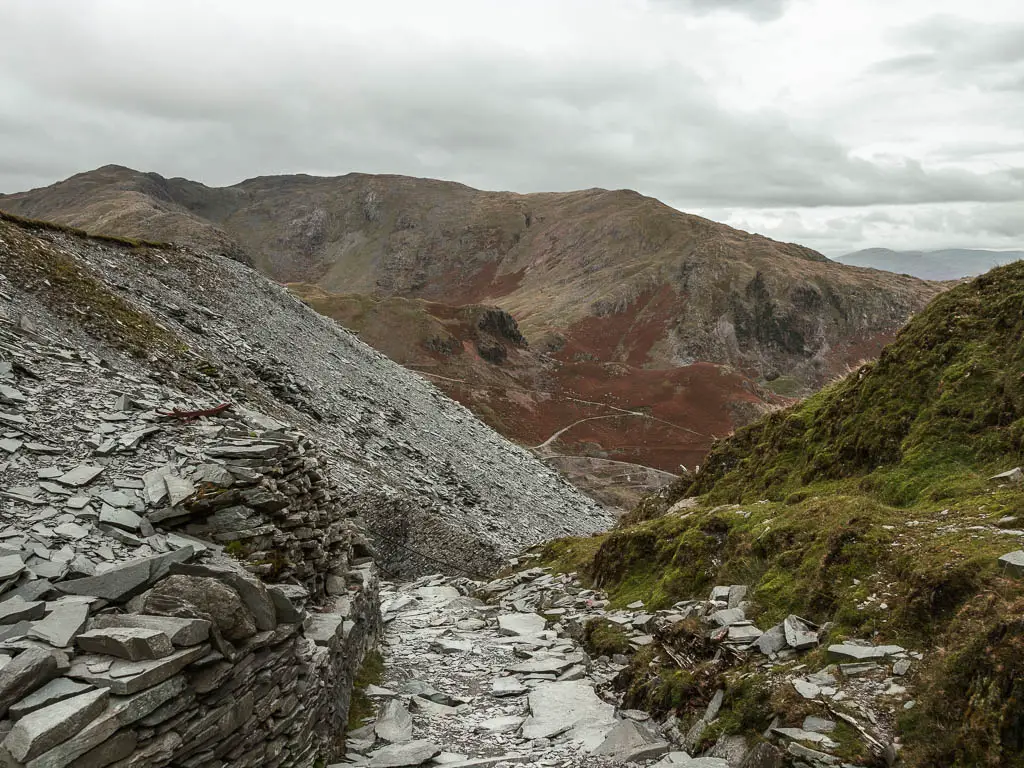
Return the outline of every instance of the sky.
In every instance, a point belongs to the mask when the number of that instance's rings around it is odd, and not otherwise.
[[[0,0],[0,192],[22,191],[110,163],[221,186],[254,176],[281,173],[393,173],[456,180],[479,188],[532,192],[602,187],[634,189],[677,208],[782,240],[799,242],[833,256],[863,247],[1024,249],[1024,4],[1017,0],[522,0],[287,0]]]

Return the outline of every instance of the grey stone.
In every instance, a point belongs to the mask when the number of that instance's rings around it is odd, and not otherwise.
[[[487,719],[479,723],[477,727],[479,730],[492,733],[511,733],[517,731],[523,723],[524,719],[521,715],[506,715]]]
[[[668,752],[669,745],[655,736],[648,728],[631,720],[621,720],[613,726],[599,745],[593,749],[593,754],[610,757],[617,762],[635,762],[658,757]]]
[[[121,491],[104,491],[99,494],[99,498],[108,505],[118,508],[126,508],[134,506],[135,497]]]
[[[529,695],[530,717],[523,723],[522,736],[527,739],[548,738],[565,733],[570,740],[582,744],[587,750],[593,750],[602,743],[607,733],[615,724],[614,707],[600,699],[588,684],[580,682],[541,682]]]
[[[492,684],[491,694],[496,697],[502,697],[519,695],[530,690],[514,676],[495,678]]]
[[[205,642],[209,638],[211,622],[204,619],[134,614],[100,614],[92,617],[89,624],[89,630],[106,629],[116,627],[126,627],[141,628],[159,631],[166,635],[174,646],[185,647],[196,645]]]
[[[55,653],[36,648],[30,648],[17,655],[0,670],[0,718],[7,714],[10,707],[57,676],[58,672],[58,658]]]
[[[205,451],[206,455],[216,458],[271,458],[277,455],[281,450],[281,446],[274,444],[251,444],[249,445],[218,445],[207,447]]]
[[[992,476],[989,480],[1005,481],[1013,483],[1021,483],[1024,479],[1024,469],[1017,467],[1005,472]]]
[[[134,627],[113,627],[104,629],[95,629],[79,634],[75,641],[84,652],[109,655],[134,661],[145,659],[158,659],[173,654],[173,647],[169,638],[161,631],[153,629]]]
[[[122,508],[115,508],[104,504],[99,516],[99,522],[119,527],[129,531],[138,531],[142,523],[142,518],[134,512],[128,509]]]
[[[178,676],[129,697],[111,697],[106,711],[76,735],[30,762],[26,768],[65,768],[78,758],[109,739],[120,728],[128,726],[144,717],[173,698],[180,696],[186,690],[186,682],[183,676]]]
[[[82,464],[69,471],[57,479],[59,483],[70,486],[75,487],[85,486],[92,482],[97,476],[103,472],[105,468],[103,466],[89,465]]]
[[[0,602],[0,624],[10,624],[26,620],[37,620],[43,618],[45,610],[45,604],[41,601],[26,601],[19,597]]]
[[[47,683],[36,691],[11,706],[9,713],[11,719],[16,721],[25,715],[42,708],[93,689],[91,685],[76,682],[65,677],[58,677]]]
[[[896,676],[905,676],[909,671],[912,663],[906,659],[902,659],[895,662],[893,666],[893,674]]]
[[[811,648],[818,644],[818,640],[817,633],[802,620],[798,616],[790,615],[783,621],[783,626],[787,643],[789,646],[797,650],[801,650]]]
[[[130,661],[118,659],[104,672],[92,672],[88,666],[98,661],[109,661],[108,657],[88,656],[76,657],[67,676],[90,683],[99,687],[109,688],[112,693],[120,695],[131,695],[169,679],[177,674],[189,664],[201,658],[209,652],[209,646],[201,645],[177,651],[161,659],[140,661]]]
[[[266,585],[267,591],[273,603],[275,609],[277,622],[290,624],[301,623],[305,617],[305,610],[296,604],[297,596],[290,595],[285,588],[290,585]],[[302,594],[302,599],[309,597],[305,590],[301,588]]]
[[[88,595],[117,602],[125,600],[139,593],[166,575],[171,564],[186,560],[192,556],[193,550],[186,548],[154,556],[128,561],[99,575],[59,583],[56,589],[69,594]]]
[[[34,623],[28,633],[29,636],[42,640],[57,648],[68,648],[84,627],[88,618],[89,610],[87,603],[61,605],[42,620]]]
[[[193,564],[178,563],[171,566],[170,573],[216,578],[237,592],[242,601],[253,617],[257,630],[268,631],[276,628],[277,622],[275,605],[264,584],[258,579],[244,571]]]
[[[204,464],[197,466],[189,478],[196,484],[205,483],[221,487],[231,487],[234,483],[234,476],[222,466],[217,464]]]
[[[704,721],[709,723],[716,719],[724,700],[725,691],[722,689],[718,689],[712,698],[703,716]]]
[[[19,761],[26,762],[67,740],[79,732],[106,708],[109,692],[103,688],[82,693],[27,714],[16,722],[4,741],[3,746]]]
[[[0,580],[4,580],[13,578],[19,575],[25,568],[25,564],[20,555],[13,554],[0,556]]]
[[[304,634],[318,645],[325,646],[330,646],[338,641],[342,637],[344,619],[338,614],[308,614],[304,626]]]
[[[507,636],[535,636],[544,630],[546,625],[545,619],[536,613],[516,613],[512,614],[502,614],[497,617],[499,635]]]
[[[408,710],[400,700],[393,699],[386,702],[378,715],[374,729],[377,736],[390,743],[398,743],[411,741],[413,734],[412,719]]]
[[[837,726],[834,721],[814,716],[807,716],[804,721],[802,726],[803,730],[817,733],[826,734],[833,732]]]
[[[852,661],[869,661],[880,660],[904,652],[902,647],[895,645],[856,645],[848,643],[830,645],[827,650],[828,658],[833,661],[845,662]]]
[[[777,653],[781,650],[786,647],[786,639],[783,625],[780,624],[772,627],[764,633],[753,642],[752,647],[756,648],[762,653],[766,655],[771,655]]]
[[[142,480],[144,486],[143,490],[143,494],[148,503],[154,506],[162,502],[167,496],[167,486],[164,480],[165,475],[173,473],[172,467],[164,467],[159,469],[149,471],[143,475]]]
[[[146,613],[174,613],[174,610],[161,609],[161,606],[179,606],[183,604],[194,607],[205,618],[209,618],[227,640],[244,640],[256,634],[257,629],[252,615],[245,606],[237,592],[216,578],[175,574],[164,579],[146,595],[143,605]]]
[[[167,488],[168,502],[173,508],[196,493],[196,488],[192,481],[173,474],[167,474],[163,478]]]
[[[89,528],[79,524],[71,522],[67,522],[57,526],[54,530],[56,534],[74,541],[78,541],[86,537],[89,533]]]
[[[438,653],[445,654],[459,654],[471,652],[473,646],[471,641],[446,638],[438,638],[430,643],[430,649]]]
[[[404,768],[421,765],[441,752],[441,748],[429,740],[422,739],[398,744],[392,744],[375,751],[371,754],[368,768]]]
[[[740,608],[730,608],[713,612],[710,617],[714,622],[720,626],[725,627],[745,620],[745,612]]]
[[[1024,550],[1016,550],[1000,557],[998,561],[1005,572],[1017,578],[1024,577]]]

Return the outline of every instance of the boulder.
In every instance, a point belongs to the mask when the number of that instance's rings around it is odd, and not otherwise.
[[[208,617],[227,640],[243,640],[256,634],[257,629],[253,615],[245,606],[237,592],[220,581],[210,577],[190,576],[178,574],[167,577],[146,595],[143,605],[145,612],[157,614],[174,612],[182,604],[193,607],[201,614]]]
[[[116,602],[124,601],[143,591],[167,574],[171,564],[188,560],[195,552],[189,546],[178,550],[150,557],[128,561],[99,575],[61,582],[55,585],[58,590],[70,594],[93,596]]]

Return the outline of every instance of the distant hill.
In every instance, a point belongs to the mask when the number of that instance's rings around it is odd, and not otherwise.
[[[931,251],[899,251],[883,248],[870,248],[846,254],[835,259],[841,263],[853,266],[865,267],[910,275],[929,280],[952,280],[979,275],[995,267],[1007,264],[1024,258],[1024,251],[996,251],[972,249],[947,249]]]
[[[532,194],[482,191],[448,181],[355,173],[332,178],[301,175],[260,177],[223,188],[107,165],[41,189],[0,197],[0,209],[101,233],[182,243],[223,253],[251,265],[294,290],[318,310],[351,328],[379,350],[429,378],[502,432],[527,445],[608,462],[636,462],[670,472],[699,463],[714,439],[745,423],[783,397],[808,392],[880,350],[909,318],[946,286],[911,277],[842,265],[804,246],[776,241],[682,212],[633,191],[596,189]]]

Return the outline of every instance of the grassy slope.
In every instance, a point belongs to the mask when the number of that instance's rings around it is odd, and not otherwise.
[[[927,662],[917,676],[918,705],[901,719],[906,761],[913,765],[1024,765],[1024,655],[1024,589],[996,569],[997,557],[1019,546],[1020,538],[1000,529],[1024,527],[1024,488],[999,486],[986,478],[1024,462],[1024,263],[995,270],[935,299],[876,360],[795,407],[772,414],[717,444],[687,492],[702,495],[700,508],[664,515],[668,504],[686,491],[680,482],[675,493],[651,502],[634,518],[655,517],[590,540],[550,544],[547,556],[560,567],[580,569],[621,603],[641,597],[655,608],[704,593],[714,584],[750,583],[762,628],[793,612],[820,622],[835,622],[831,637],[877,637],[928,650]]]

